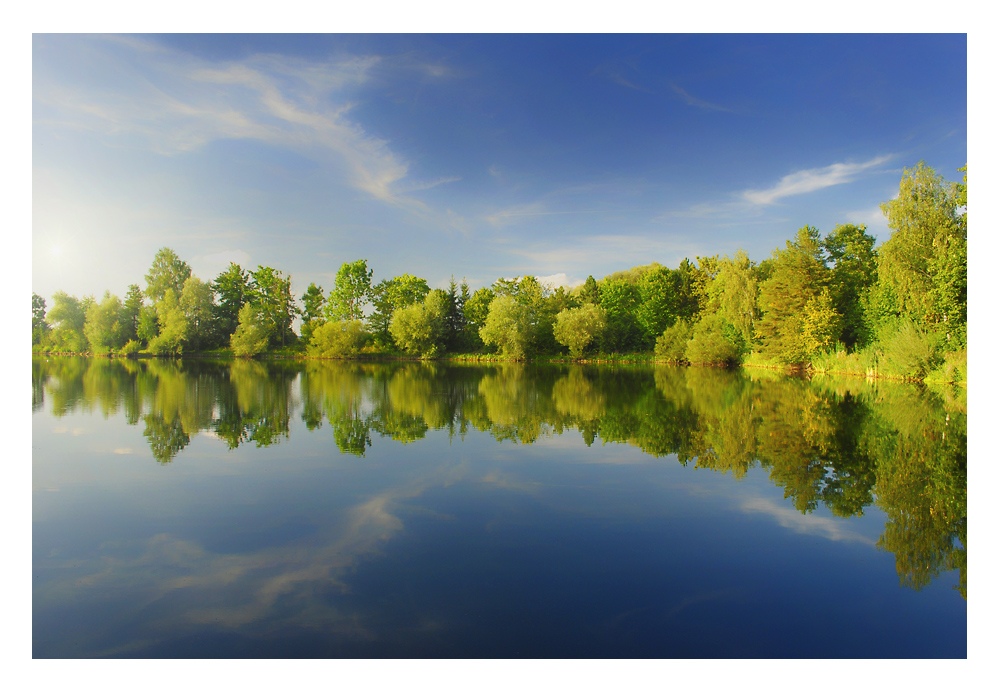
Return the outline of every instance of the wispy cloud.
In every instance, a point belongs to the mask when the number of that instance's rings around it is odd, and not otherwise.
[[[754,498],[744,502],[741,507],[744,512],[755,513],[761,513],[773,517],[781,526],[792,530],[798,533],[815,535],[835,541],[856,541],[875,546],[875,540],[846,528],[846,521],[828,517],[817,516],[813,514],[804,514],[795,509],[764,498]]]
[[[731,109],[708,102],[692,95],[676,84],[670,84],[673,90],[687,105],[709,110],[714,110],[724,112],[733,112]]]
[[[600,76],[624,87],[647,93],[654,93],[651,89],[634,83],[626,79],[615,69],[607,65],[601,65],[592,72],[592,76]]]
[[[388,204],[423,214],[432,213],[426,204],[407,195],[454,179],[449,177],[429,182],[410,181],[406,188],[401,184],[409,175],[409,163],[392,150],[388,141],[372,135],[350,117],[352,106],[347,90],[370,81],[374,72],[387,62],[379,56],[359,56],[315,62],[279,55],[255,55],[239,61],[213,63],[142,40],[93,37],[98,51],[104,45],[122,77],[114,86],[101,89],[43,79],[36,80],[35,100],[49,107],[47,124],[86,128],[102,132],[109,140],[127,140],[168,156],[188,152],[220,139],[245,139],[259,141],[295,152],[343,173],[348,184]],[[448,74],[443,66],[408,65],[430,78]]]
[[[583,274],[593,272],[595,267],[604,267],[613,261],[615,271],[629,266],[650,264],[654,260],[668,266],[675,266],[685,257],[691,257],[703,252],[697,244],[687,240],[661,235],[653,237],[642,235],[610,235],[602,235],[574,237],[570,243],[563,240],[510,250],[512,254],[523,257],[534,272],[552,275],[563,272]]]
[[[766,205],[771,204],[782,198],[812,192],[828,187],[853,181],[860,174],[876,167],[891,159],[893,155],[886,155],[877,157],[862,163],[836,163],[825,167],[798,171],[785,176],[775,186],[762,190],[745,190],[740,194],[741,198],[755,205]]]

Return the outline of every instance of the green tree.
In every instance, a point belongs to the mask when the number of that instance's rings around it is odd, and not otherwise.
[[[407,352],[431,358],[438,352],[444,341],[446,334],[447,294],[437,289],[428,294],[423,302],[398,309],[394,314],[389,328],[391,336],[397,344]]]
[[[259,321],[268,331],[270,343],[284,345],[295,337],[290,326],[298,310],[291,295],[290,284],[291,279],[275,269],[259,265],[256,271],[251,272],[248,299],[257,308]]]
[[[147,343],[151,342],[159,333],[159,325],[157,311],[155,305],[143,305],[140,311],[137,330],[137,334],[138,338]]]
[[[600,289],[597,282],[592,275],[589,275],[581,289],[580,294],[580,298],[581,302],[597,305],[601,305],[601,300]]]
[[[87,299],[81,300],[67,294],[63,291],[58,291],[53,294],[53,305],[46,317],[52,328],[50,337],[53,347],[60,351],[69,352],[85,352],[87,345],[87,341],[83,329],[86,319],[86,313],[92,301]]]
[[[809,225],[798,231],[794,241],[787,241],[785,250],[776,250],[772,256],[773,268],[770,277],[761,285],[760,302],[762,316],[757,326],[757,332],[762,341],[761,350],[766,355],[787,363],[805,362],[812,354],[830,343],[837,332],[836,312],[830,308],[832,304],[827,288],[829,271],[823,260],[818,231]]]
[[[638,287],[623,279],[603,279],[601,286],[601,306],[605,313],[605,326],[601,334],[601,350],[605,352],[624,352],[642,348],[642,332],[635,314],[641,301]]]
[[[364,315],[363,308],[368,302],[371,292],[371,281],[373,273],[367,266],[367,261],[362,258],[353,262],[345,262],[338,271],[333,288],[330,292],[326,307],[326,316],[329,321],[350,320],[362,320]]]
[[[719,313],[730,324],[738,330],[745,344],[750,345],[754,337],[756,321],[759,317],[758,302],[758,294],[759,288],[753,264],[745,252],[741,248],[733,258],[725,257],[719,258],[717,273],[708,285],[707,290],[708,300],[707,311]]]
[[[217,330],[222,338],[228,338],[238,327],[240,310],[249,298],[251,292],[249,274],[237,264],[231,262],[227,270],[219,274],[212,284],[218,299],[216,310]]]
[[[187,263],[181,260],[171,248],[163,247],[155,255],[152,266],[146,277],[147,286],[146,294],[155,304],[163,298],[167,289],[172,289],[177,296],[181,293],[184,283],[191,275],[191,268]]]
[[[157,302],[156,307],[159,329],[158,335],[149,342],[149,351],[157,355],[179,355],[183,350],[183,344],[188,335],[189,325],[187,317],[173,288],[167,288],[161,300]]]
[[[122,324],[122,317],[123,307],[119,298],[106,291],[101,302],[92,304],[87,312],[84,331],[93,353],[105,353],[109,350],[119,348],[126,342],[125,329]]]
[[[484,287],[476,290],[464,304],[464,314],[466,325],[466,335],[467,343],[471,349],[477,349],[484,344],[480,336],[480,331],[485,325],[489,314],[490,306],[495,297],[493,291],[489,288]]]
[[[396,310],[420,303],[425,299],[430,290],[426,280],[408,274],[380,281],[371,291],[371,299],[375,311],[367,318],[372,332],[378,342],[388,345],[391,337],[389,333],[389,326]]]
[[[660,334],[677,319],[676,304],[676,295],[678,291],[678,278],[672,270],[662,266],[658,267],[645,273],[638,282],[639,294],[639,303],[636,308],[636,319],[642,331],[644,341],[647,346],[653,343]]]
[[[534,335],[533,330],[534,326],[529,309],[526,305],[520,302],[513,295],[505,294],[495,298],[489,305],[489,312],[484,325],[480,330],[480,337],[485,344],[498,346],[505,357],[517,360],[524,359],[531,344]]]
[[[312,357],[333,358],[341,358],[355,356],[364,345],[367,337],[364,322],[357,320],[328,321],[315,329],[312,335],[312,341],[308,351]]]
[[[963,184],[947,186],[936,172],[921,160],[915,168],[904,169],[897,198],[880,205],[893,233],[879,248],[878,279],[889,286],[897,299],[900,313],[921,323],[937,325],[950,342],[953,334],[964,340],[967,303],[967,221],[964,207],[967,200],[967,175]]]
[[[683,318],[676,321],[664,330],[663,334],[658,338],[656,343],[654,353],[657,358],[670,363],[678,364],[686,361],[686,354],[688,342],[692,336],[692,324]]]
[[[864,306],[867,295],[877,279],[877,256],[874,248],[875,238],[868,234],[865,225],[845,224],[836,226],[824,239],[822,245],[829,258],[828,263],[832,263],[830,278],[830,293],[835,309],[841,316],[841,327],[840,340],[849,347],[864,345],[871,339],[867,332]]]
[[[569,348],[571,356],[575,358],[581,357],[586,347],[598,337],[604,327],[605,317],[602,307],[588,303],[580,307],[568,309],[559,312],[555,320],[554,335],[556,340]]]
[[[44,299],[33,292],[32,299],[32,341],[33,345],[42,343],[48,331],[48,325],[45,319],[46,313],[46,304]]]
[[[188,326],[186,340],[193,350],[197,350],[214,341],[214,293],[211,285],[204,282],[193,275],[186,280],[180,296],[179,304],[185,315]]]
[[[238,326],[230,338],[230,345],[236,357],[250,358],[262,352],[266,349],[269,339],[269,329],[263,324],[260,309],[248,302],[240,309]]]
[[[695,324],[685,350],[685,359],[694,364],[733,364],[739,361],[740,353],[740,345],[735,338],[738,332],[720,313],[706,315]]]
[[[129,286],[123,305],[123,310],[122,317],[126,341],[138,338],[140,318],[144,302],[143,293],[137,284],[133,284]]]
[[[314,329],[324,323],[323,310],[326,301],[322,287],[311,283],[302,297],[303,308],[302,313],[301,339],[304,344],[309,344]]]

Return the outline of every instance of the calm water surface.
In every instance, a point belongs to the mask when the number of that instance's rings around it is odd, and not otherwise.
[[[966,416],[963,402],[943,399],[914,387],[852,380],[812,380],[702,369],[561,366],[169,361],[42,358],[33,360],[33,655],[41,657],[960,657],[966,656]]]

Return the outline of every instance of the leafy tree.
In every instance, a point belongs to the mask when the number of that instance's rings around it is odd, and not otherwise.
[[[323,294],[323,288],[311,282],[306,291],[302,296],[303,307],[302,314],[301,339],[303,343],[308,344],[311,338],[313,330],[324,323],[323,314],[323,308],[326,300]]]
[[[468,296],[468,288],[466,284],[463,291],[459,293],[458,287],[452,275],[449,282],[449,289],[445,295],[444,310],[444,335],[443,340],[445,349],[452,352],[458,352],[464,343],[465,326],[464,303]]]
[[[829,344],[837,332],[837,316],[827,291],[828,270],[823,260],[818,230],[805,225],[798,233],[794,241],[786,241],[786,250],[776,250],[773,255],[773,269],[771,275],[761,286],[760,302],[762,316],[757,326],[757,332],[762,341],[762,352],[766,355],[790,363],[806,361],[813,353]]]
[[[601,306],[605,313],[605,326],[601,333],[601,349],[605,352],[620,352],[642,348],[642,333],[635,313],[640,303],[640,295],[638,287],[622,279],[604,279],[601,286]]]
[[[270,343],[284,345],[295,336],[290,326],[298,310],[291,295],[290,284],[290,277],[285,277],[279,270],[259,265],[257,270],[250,273],[250,283],[248,299],[258,309],[258,317],[262,326],[267,329]]]
[[[688,342],[691,338],[693,326],[684,318],[678,320],[664,330],[664,332],[657,340],[654,352],[656,357],[667,362],[678,364],[685,361]]]
[[[106,291],[101,302],[92,304],[88,310],[84,327],[84,333],[90,345],[92,351],[96,353],[104,353],[111,349],[118,349],[126,342],[125,331],[122,325],[122,317],[123,307],[119,298]]]
[[[967,200],[966,184],[946,186],[942,178],[922,161],[913,169],[904,169],[897,198],[879,205],[893,231],[890,238],[879,247],[878,279],[886,283],[896,296],[901,314],[926,324],[938,324],[950,341],[952,333],[962,335],[966,321],[967,296],[967,224],[964,206]]]
[[[493,291],[489,288],[484,287],[477,290],[469,297],[464,306],[464,314],[466,325],[466,341],[474,350],[484,345],[479,333],[485,325],[489,314],[490,305],[495,298]]]
[[[840,340],[849,347],[866,344],[870,339],[865,324],[864,299],[877,279],[877,256],[874,248],[875,238],[868,234],[865,225],[844,224],[836,226],[824,239],[822,245],[832,264],[830,279],[830,292],[834,307],[841,316],[841,329]]]
[[[639,303],[636,308],[636,319],[642,331],[644,341],[649,345],[677,318],[676,297],[678,290],[678,278],[672,270],[660,266],[645,273],[638,282],[639,296]]]
[[[53,328],[50,337],[53,346],[58,350],[69,352],[85,352],[87,345],[87,341],[83,331],[87,310],[93,301],[89,299],[80,300],[61,291],[57,291],[53,296],[53,306],[48,312],[46,318]]]
[[[143,305],[140,311],[137,330],[137,334],[138,338],[147,343],[151,342],[159,333],[159,325],[156,307],[153,305]]]
[[[371,281],[373,272],[367,268],[367,261],[362,258],[353,262],[345,262],[341,267],[336,275],[334,287],[330,292],[326,307],[326,316],[328,321],[349,320],[360,320],[364,317],[363,308],[370,298],[371,290]]]
[[[146,294],[155,304],[163,298],[167,289],[172,289],[177,296],[181,293],[184,283],[191,275],[191,268],[187,263],[181,260],[171,248],[163,247],[155,255],[152,266],[146,277],[147,286]]]
[[[333,358],[341,358],[355,356],[364,345],[367,335],[362,321],[358,320],[342,321],[328,321],[315,329],[312,335],[312,340],[309,350],[310,355],[314,357]]]
[[[161,300],[157,302],[156,307],[159,329],[158,335],[149,342],[149,351],[157,355],[180,355],[183,349],[183,344],[188,335],[189,325],[186,314],[180,304],[177,296],[172,288],[167,288]]]
[[[598,337],[604,327],[605,319],[604,311],[601,307],[588,302],[581,307],[568,309],[559,312],[556,318],[554,333],[556,340],[569,348],[571,356],[575,358],[581,357],[585,348]]]
[[[186,339],[193,349],[197,350],[213,340],[215,324],[213,319],[215,304],[212,286],[191,275],[185,283],[180,298],[180,307],[184,312],[188,327]]]
[[[534,335],[534,329],[529,308],[510,294],[505,294],[495,298],[489,305],[489,312],[484,325],[480,330],[480,337],[485,344],[494,345],[501,349],[504,356],[517,360],[525,357]]]
[[[581,302],[597,305],[601,305],[601,300],[600,289],[597,282],[591,274],[585,282],[580,292],[580,298]]]
[[[250,358],[262,352],[266,349],[269,339],[269,330],[262,322],[260,309],[248,302],[239,311],[239,322],[237,328],[230,338],[230,345],[236,357]]]
[[[723,257],[718,260],[716,275],[707,288],[708,303],[707,310],[711,312],[718,312],[730,324],[738,330],[744,343],[751,344],[755,331],[755,324],[759,316],[758,303],[758,292],[759,288],[753,264],[744,250],[739,250],[733,258]]]
[[[122,320],[126,340],[136,339],[138,336],[140,318],[144,302],[143,293],[137,284],[133,284],[129,286],[123,305]]]
[[[228,338],[238,327],[240,311],[249,298],[251,292],[249,274],[236,263],[231,262],[227,270],[219,274],[212,284],[218,299],[215,310],[218,332],[221,337]]]
[[[705,271],[700,271],[686,258],[680,262],[676,273],[677,277],[674,310],[678,318],[683,318],[693,322],[701,311],[705,300],[704,287],[707,283],[706,274],[708,268],[708,260],[697,258],[700,263],[705,262],[706,266]]]
[[[740,355],[740,348],[734,337],[738,332],[725,319],[720,313],[706,315],[695,324],[685,350],[685,359],[694,364],[732,364],[738,362]]]
[[[45,319],[46,313],[46,304],[44,299],[33,292],[32,299],[32,344],[38,344],[42,343],[48,331],[48,325]]]
[[[371,299],[375,309],[368,319],[371,330],[376,339],[384,344],[388,345],[390,337],[389,328],[394,312],[398,309],[423,302],[430,290],[426,280],[407,274],[395,278],[382,280],[371,290]]]
[[[444,341],[446,333],[447,301],[447,294],[438,289],[428,294],[423,302],[401,308],[394,313],[390,328],[390,333],[395,342],[408,353],[429,357],[433,357],[438,351]]]

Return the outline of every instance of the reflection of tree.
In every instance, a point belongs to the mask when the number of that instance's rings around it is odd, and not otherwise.
[[[145,427],[143,434],[147,439],[154,458],[162,464],[171,462],[176,455],[190,443],[190,436],[186,433],[180,420],[176,417],[166,420],[161,414],[151,413],[143,416]]]
[[[272,445],[289,436],[291,385],[296,373],[293,369],[279,365],[268,366],[258,362],[240,359],[232,362],[229,367],[227,386],[223,386],[218,396],[220,416],[215,425],[216,433],[227,441],[230,449],[252,440],[258,448]]]
[[[50,377],[50,375],[44,366],[43,358],[32,357],[32,412],[42,409],[44,402],[44,388]]]
[[[301,391],[304,409],[311,411],[322,411],[330,424],[336,446],[341,452],[364,456],[366,449],[371,446],[370,434],[371,422],[362,411],[366,389],[370,388],[370,377],[358,363],[324,362],[310,361],[301,375]]]

